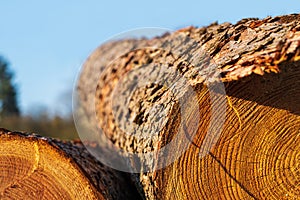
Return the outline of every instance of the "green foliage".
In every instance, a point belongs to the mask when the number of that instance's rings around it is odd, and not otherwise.
[[[8,63],[1,56],[0,58],[0,119],[5,116],[17,116],[21,113],[20,112],[17,102],[17,96],[16,87],[13,83],[13,73],[9,70],[8,65]]]
[[[34,118],[30,116],[25,116],[19,117],[17,116],[5,117],[1,120],[0,121],[0,126],[12,131],[18,131],[30,133],[36,133],[40,135],[49,137],[62,139],[67,140],[74,139],[78,139],[78,137],[74,123],[72,118],[71,117],[67,118],[62,118],[58,116],[52,117],[51,118],[46,115],[43,115],[38,118]]]

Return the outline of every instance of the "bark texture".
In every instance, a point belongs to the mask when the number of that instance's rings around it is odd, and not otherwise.
[[[94,157],[90,155],[80,142],[64,142],[40,136],[8,131],[0,128],[0,199],[138,199],[140,198],[128,179],[126,179],[127,175],[111,169],[98,162]]]
[[[300,125],[300,92],[300,14],[262,19],[244,19],[234,25],[229,23],[215,24],[201,28],[190,27],[150,40],[127,40],[110,42],[100,47],[93,53],[84,66],[78,89],[85,111],[90,115],[90,121],[101,127],[117,148],[136,153],[145,153],[158,150],[171,142],[181,128],[192,142],[180,158],[165,168],[152,172],[142,173],[135,179],[138,185],[145,194],[145,199],[300,199],[300,139],[299,135]],[[209,92],[209,84],[213,84],[223,81],[226,92],[226,117],[219,138],[206,155],[200,158],[201,152],[212,116],[212,104]],[[176,84],[177,77],[163,71],[159,73],[153,69],[159,68],[165,64],[169,69],[177,72],[188,81],[178,86],[175,100],[169,89],[158,84],[149,84],[134,91],[125,85],[135,80],[156,77]],[[182,116],[180,109],[180,99],[188,102],[187,85],[197,92],[198,107],[187,108],[188,115]],[[164,159],[167,160],[179,151],[183,144],[179,139],[171,152],[167,152]],[[157,117],[160,105],[167,114],[167,120],[162,122]],[[153,162],[162,162],[140,156],[140,160],[144,167]],[[123,128],[130,127],[129,123],[137,125],[132,131],[134,135],[125,134]],[[145,133],[152,134],[150,139],[135,139]],[[97,121],[91,106],[95,101]],[[196,130],[197,134],[193,137],[189,138],[189,133]],[[116,118],[121,119],[122,129],[116,122]],[[123,101],[124,105],[119,106],[116,100]],[[124,90],[120,89],[118,82],[122,82]],[[129,74],[133,71],[139,76],[135,77]],[[185,124],[180,124],[183,119]],[[124,113],[129,114],[125,118]]]

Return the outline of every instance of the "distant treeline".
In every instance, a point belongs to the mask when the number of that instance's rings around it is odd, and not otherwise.
[[[40,135],[63,139],[73,139],[78,137],[71,114],[69,117],[50,116],[46,111],[41,110],[36,113],[31,113],[35,115],[31,115],[25,116],[21,115],[18,102],[18,90],[16,85],[14,82],[14,72],[10,69],[8,61],[0,55],[0,128],[4,128],[13,131],[21,131],[25,132],[30,133],[34,132]]]
[[[45,136],[62,139],[66,140],[79,138],[78,137],[72,117],[67,118],[63,118],[58,116],[52,117],[51,118],[46,115],[35,118],[28,116],[14,116],[2,117],[0,120],[0,127],[3,127],[12,131],[21,131],[25,132],[36,133],[40,135]]]

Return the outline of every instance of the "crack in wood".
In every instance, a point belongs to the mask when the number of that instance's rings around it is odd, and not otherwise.
[[[216,156],[210,151],[208,153],[219,165],[230,178],[241,187],[241,189],[247,193],[247,194],[253,198],[253,199],[257,200],[260,198],[258,198],[243,185],[240,181],[236,179],[222,163],[220,160],[218,160]],[[183,127],[185,135],[189,141],[190,141],[192,145],[200,149],[202,148],[194,142],[192,140],[187,132],[187,128],[185,124],[183,122]]]
[[[258,198],[251,192],[238,180],[231,174],[227,168],[223,165],[221,161],[217,159],[217,158],[213,153],[209,152],[209,154],[220,166],[229,177],[242,188],[244,192],[245,191],[248,195],[252,197],[253,199],[258,200]]]

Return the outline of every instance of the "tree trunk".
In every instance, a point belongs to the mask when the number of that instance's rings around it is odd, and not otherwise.
[[[27,135],[23,133],[11,132],[0,128],[0,199],[139,199],[139,196],[126,177],[127,175],[111,169],[98,162],[94,157],[90,155],[80,142],[64,142],[35,135]]]
[[[85,64],[80,79],[78,89],[83,106],[90,118],[90,126],[99,125],[116,147],[138,155],[140,167],[133,162],[131,169],[139,169],[141,173],[136,181],[138,186],[144,191],[146,199],[300,199],[300,139],[299,135],[300,125],[300,61],[300,15],[289,15],[273,18],[259,19],[244,19],[234,25],[227,23],[200,28],[189,27],[151,40],[126,40],[107,43],[95,51]],[[143,157],[144,153],[157,152],[169,144],[172,146],[160,156],[158,152],[156,157]],[[137,83],[139,79],[145,80],[145,84],[135,88],[130,87],[130,83]],[[164,122],[160,116],[161,107],[164,107]],[[161,84],[147,80],[161,79]],[[92,105],[95,97],[96,117]],[[146,134],[152,138],[138,139]],[[192,98],[196,98],[197,105],[192,104]],[[131,131],[132,135],[125,134],[125,129]],[[226,116],[222,122],[222,112]],[[186,145],[186,138],[191,142]],[[225,93],[220,87],[224,85]],[[213,100],[212,95],[218,96]],[[181,155],[175,160],[176,155]]]

